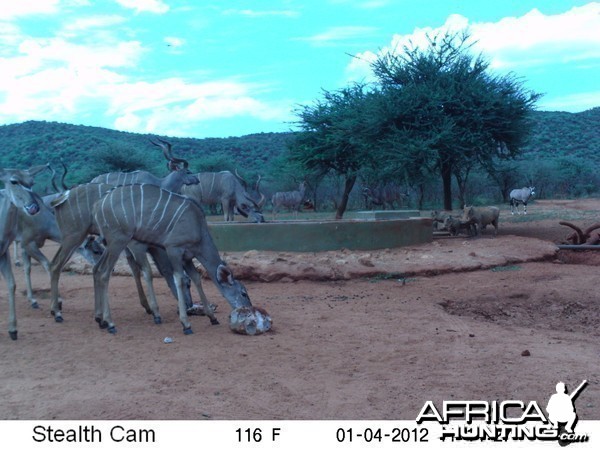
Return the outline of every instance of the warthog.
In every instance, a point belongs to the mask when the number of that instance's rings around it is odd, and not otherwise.
[[[494,206],[484,207],[464,206],[462,221],[466,222],[470,222],[477,225],[476,228],[476,234],[480,234],[482,229],[484,229],[488,224],[492,224],[495,229],[494,236],[498,235],[497,234],[500,209]]]
[[[444,229],[448,231],[452,236],[456,236],[462,231],[464,231],[470,236],[476,235],[477,233],[476,227],[473,221],[465,221],[460,218],[452,216],[447,216],[444,221]]]
[[[451,217],[450,213],[445,211],[439,211],[435,210],[431,212],[431,216],[433,223],[433,227],[434,231],[439,231],[446,230],[444,223],[446,219],[446,218]]]

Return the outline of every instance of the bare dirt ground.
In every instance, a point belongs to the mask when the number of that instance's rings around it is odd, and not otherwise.
[[[567,219],[584,227],[600,220],[600,200],[540,201],[530,205],[528,217],[512,217],[505,206],[502,211],[499,235],[495,239],[489,229],[481,238],[441,238],[420,246],[369,252],[342,251],[313,254],[246,252],[223,255],[247,287],[255,305],[264,307],[273,317],[273,331],[257,336],[242,336],[228,330],[228,306],[210,282],[204,283],[209,297],[218,307],[219,326],[211,326],[206,317],[192,317],[194,335],[184,336],[177,317],[175,300],[170,297],[163,279],[155,281],[164,322],[156,326],[138,304],[133,282],[129,276],[113,276],[110,287],[111,304],[118,329],[116,336],[99,329],[93,320],[92,276],[72,271],[64,273],[61,282],[65,323],[55,324],[49,312],[49,281],[39,264],[32,269],[40,310],[29,309],[24,293],[23,271],[16,267],[19,339],[13,342],[7,335],[6,283],[0,281],[0,419],[378,419],[414,419],[426,400],[534,400],[545,406],[558,380],[573,388],[586,378],[590,383],[576,402],[579,419],[600,419],[600,294],[598,283],[600,252],[556,251],[555,243],[562,241],[571,231],[557,223]],[[49,245],[44,250],[51,255],[57,246]],[[174,343],[163,343],[168,335]]]

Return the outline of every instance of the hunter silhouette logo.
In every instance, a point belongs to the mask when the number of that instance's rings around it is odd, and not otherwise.
[[[566,385],[562,382],[557,383],[556,388],[556,393],[550,397],[546,410],[550,421],[558,431],[558,440],[561,445],[566,445],[571,442],[576,441],[578,437],[574,432],[574,428],[578,418],[575,409],[574,402],[578,396],[588,383],[586,379],[570,394],[568,394]]]
[[[427,401],[419,413],[416,420],[417,424],[430,421],[442,425],[440,440],[494,441],[525,440],[534,440],[557,441],[562,446],[575,442],[587,442],[590,437],[586,434],[575,434],[574,429],[578,418],[574,404],[575,400],[588,383],[585,379],[572,393],[568,394],[566,384],[560,381],[556,386],[556,393],[551,396],[546,407],[546,414],[536,401],[524,402],[520,400],[489,401],[479,400],[458,400],[444,401],[440,409],[431,401]]]

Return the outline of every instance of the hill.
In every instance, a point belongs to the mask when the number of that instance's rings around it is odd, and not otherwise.
[[[534,131],[531,137],[529,145],[525,148],[525,153],[536,154],[540,156],[573,156],[592,159],[596,161],[600,161],[600,106],[580,113],[556,112],[537,111],[533,113]]]
[[[277,187],[291,182],[281,175],[284,153],[293,133],[259,133],[240,137],[196,139],[192,138],[180,138],[123,132],[104,128],[43,121],[28,121],[22,123],[0,126],[0,139],[3,145],[3,151],[0,157],[0,167],[25,167],[49,162],[58,167],[61,160],[68,164],[67,184],[86,182],[99,173],[115,170],[145,169],[164,176],[167,169],[160,151],[148,141],[160,137],[172,143],[174,154],[189,160],[191,170],[198,171],[238,170],[246,179],[253,180],[260,173],[268,186]],[[525,180],[531,180],[545,197],[590,195],[600,192],[600,175],[597,170],[600,159],[600,107],[577,113],[536,111],[532,113],[534,131],[520,159],[514,162],[515,178],[514,183],[520,184]],[[471,183],[490,183],[483,173],[479,178],[473,175]],[[39,180],[39,189],[45,188],[50,180]],[[474,185],[474,191],[485,191]]]
[[[192,138],[180,138],[124,132],[104,128],[43,121],[28,121],[23,123],[0,126],[0,139],[5,149],[0,157],[0,167],[28,167],[32,165],[50,163],[58,168],[62,160],[67,164],[69,171],[68,179],[70,183],[84,182],[103,172],[114,170],[127,170],[144,169],[159,174],[165,174],[167,169],[161,151],[150,143],[151,139],[162,138],[172,143],[174,155],[189,160],[191,169],[195,171],[226,170],[238,170],[243,174],[253,175],[265,171],[265,167],[270,165],[272,161],[283,153],[291,133],[263,133],[247,135],[242,137],[196,139]]]

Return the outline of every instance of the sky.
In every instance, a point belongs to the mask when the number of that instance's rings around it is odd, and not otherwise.
[[[493,72],[500,74],[513,73],[521,79],[525,88],[543,94],[537,105],[537,110],[578,112],[600,105],[600,2],[565,0],[245,0],[232,1],[134,0],[0,0],[0,125],[36,119],[102,127],[132,132],[195,138],[240,136],[252,133],[291,131],[299,118],[293,112],[321,97],[323,90],[334,91],[356,81],[373,81],[369,63],[380,53],[424,42],[426,34],[467,29],[476,43],[472,50],[486,57]]]

